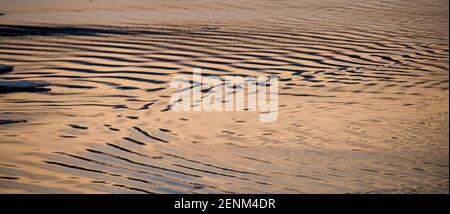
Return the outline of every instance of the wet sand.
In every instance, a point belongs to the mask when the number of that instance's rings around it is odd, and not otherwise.
[[[448,1],[435,0],[341,1],[322,0],[250,1],[147,1],[57,1],[53,0],[27,1],[0,1],[0,50],[0,64],[14,65],[14,71],[0,74],[0,81],[39,81],[49,83],[51,91],[8,93],[0,93],[0,193],[415,193],[449,193],[449,109]],[[166,112],[173,90],[168,87],[172,76],[183,75],[189,77],[193,67],[202,67],[203,73],[221,77],[225,75],[260,76],[275,74],[279,76],[279,116],[277,122],[259,123],[257,112]]]

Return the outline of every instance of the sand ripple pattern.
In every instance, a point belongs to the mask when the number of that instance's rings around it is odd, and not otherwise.
[[[143,193],[398,193],[448,192],[448,70],[448,1],[421,1],[417,4],[406,1],[347,1],[343,3],[301,4],[302,1],[261,1],[252,7],[235,4],[219,4],[221,8],[243,10],[292,7],[291,15],[263,17],[254,24],[221,22],[184,25],[145,25],[74,27],[1,24],[0,29],[0,62],[16,66],[16,72],[1,75],[0,80],[20,80],[43,81],[53,84],[50,92],[0,94],[0,120],[15,119],[25,123],[0,125],[0,191],[52,193],[82,192]],[[255,113],[175,113],[166,110],[172,90],[167,85],[175,75],[189,75],[194,67],[201,67],[205,75],[222,76],[226,75],[257,76],[275,74],[280,77],[280,118],[272,124],[259,123]]]

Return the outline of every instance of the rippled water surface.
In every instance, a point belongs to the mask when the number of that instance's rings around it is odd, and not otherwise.
[[[0,74],[0,80],[24,80],[49,82],[51,90],[32,93],[0,93],[0,193],[9,193],[258,193],[448,193],[449,160],[448,87],[449,83],[448,26],[448,1],[435,0],[341,1],[179,1],[163,2],[122,1],[61,4],[50,1],[36,1],[37,6],[23,7],[24,1],[11,2],[1,0],[0,11],[6,15],[0,16],[0,63],[15,66],[14,72]],[[258,76],[279,75],[279,116],[277,122],[259,123],[257,112],[174,112],[167,109],[173,89],[168,88],[171,78],[177,75],[190,76],[193,67],[203,68],[203,73],[222,77],[226,75]]]

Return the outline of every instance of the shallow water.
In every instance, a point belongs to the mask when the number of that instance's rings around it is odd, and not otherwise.
[[[32,9],[22,9],[23,0],[15,4],[0,0],[5,16],[0,16],[0,63],[16,66],[13,72],[0,75],[0,80],[21,80],[49,82],[51,91],[31,93],[0,93],[0,193],[13,193],[273,193],[448,193],[449,160],[448,87],[448,1],[352,1],[300,1],[252,1],[252,6],[238,2],[200,1],[194,4],[186,1],[144,3],[140,1],[117,1],[106,6],[102,0],[91,3],[92,7],[78,3],[38,5]],[[190,76],[193,67],[201,67],[204,73],[221,77],[225,75],[262,76],[273,74],[279,75],[279,118],[273,123],[259,123],[257,112],[174,112],[167,109],[173,89],[168,88],[171,78],[177,75]]]

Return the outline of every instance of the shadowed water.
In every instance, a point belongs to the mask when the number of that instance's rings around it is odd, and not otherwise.
[[[140,1],[122,2],[103,7],[101,3],[92,3],[98,19],[86,21],[94,12],[84,6],[52,6],[55,11],[42,14],[46,7],[24,12],[11,3],[0,18],[0,63],[15,66],[14,72],[0,74],[0,81],[26,80],[51,83],[50,91],[7,93],[0,91],[0,193],[31,193],[218,193],[448,193],[448,75],[448,1],[353,1],[288,1],[253,1],[249,3],[216,1],[193,3],[186,1],[144,3]],[[277,122],[259,123],[257,112],[174,112],[167,108],[174,89],[168,88],[171,78],[180,74],[190,77],[193,67],[203,68],[203,75],[267,76],[274,74],[279,76],[279,116]],[[67,16],[72,18],[70,25],[61,24]],[[203,12],[195,16],[186,11]]]

